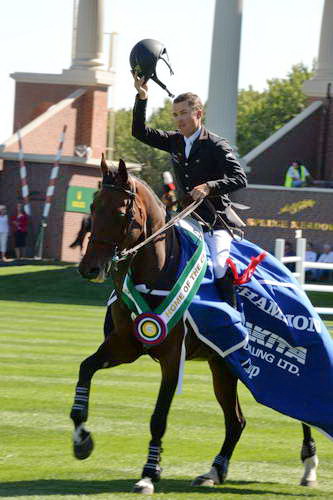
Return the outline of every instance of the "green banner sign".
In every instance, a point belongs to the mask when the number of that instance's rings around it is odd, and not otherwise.
[[[90,188],[84,187],[72,186],[67,189],[66,206],[66,211],[73,212],[90,213],[90,206],[93,200],[93,196],[96,191],[96,188]]]

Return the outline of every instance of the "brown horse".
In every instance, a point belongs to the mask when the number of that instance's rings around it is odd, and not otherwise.
[[[143,468],[141,479],[134,485],[134,491],[149,494],[154,492],[153,482],[159,481],[161,473],[160,462],[163,436],[165,432],[168,414],[177,385],[185,330],[182,321],[179,321],[162,343],[148,348],[135,337],[133,331],[133,322],[130,311],[121,299],[121,292],[125,275],[131,269],[133,283],[146,285],[149,290],[156,288],[168,290],[173,286],[177,269],[179,253],[179,244],[173,228],[161,233],[128,258],[115,263],[115,256],[145,240],[164,226],[166,215],[164,206],[149,187],[141,180],[129,175],[124,162],[120,161],[118,169],[109,169],[103,158],[101,165],[103,177],[101,189],[95,198],[92,207],[92,233],[86,252],[79,266],[80,275],[90,280],[101,282],[111,275],[118,299],[112,305],[111,330],[107,329],[105,340],[94,354],[81,363],[71,417],[75,425],[74,438],[74,454],[79,459],[86,459],[94,448],[90,433],[82,426],[88,417],[88,405],[91,380],[97,370],[132,362],[145,353],[160,363],[162,379],[156,405],[150,421],[151,439],[149,445],[147,461]],[[208,361],[212,373],[215,396],[224,413],[226,433],[223,444],[208,473],[197,477],[192,483],[197,486],[210,486],[223,483],[226,477],[231,456],[245,426],[245,421],[237,395],[237,379],[220,356],[198,339],[190,327],[185,338],[186,359],[201,357]],[[315,456],[314,442],[311,437],[310,428],[306,427],[306,433],[303,445],[302,460]],[[151,294],[148,299],[152,308],[156,307],[162,298]],[[106,319],[111,319],[110,309]],[[311,480],[315,480],[312,472]]]

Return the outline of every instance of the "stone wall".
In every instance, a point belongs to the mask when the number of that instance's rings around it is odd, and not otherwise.
[[[239,191],[233,195],[233,200],[250,206],[249,210],[237,212],[247,225],[244,232],[245,238],[263,247],[268,251],[273,250],[275,238],[282,238],[293,241],[295,237],[295,230],[302,230],[302,236],[306,238],[313,243],[317,250],[321,250],[323,244],[328,243],[333,246],[333,218],[331,209],[333,189],[305,188],[288,188],[268,186],[256,186],[250,185],[247,189]]]

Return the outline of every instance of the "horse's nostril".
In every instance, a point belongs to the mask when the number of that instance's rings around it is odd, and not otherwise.
[[[79,266],[79,271],[82,277],[89,279],[93,279],[97,277],[99,274],[99,268],[97,267],[88,269],[84,269],[83,266]]]
[[[99,268],[95,267],[96,268],[91,268],[88,273],[90,278],[96,278],[98,276],[99,272]]]

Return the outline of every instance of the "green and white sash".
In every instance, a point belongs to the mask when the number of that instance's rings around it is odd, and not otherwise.
[[[202,231],[200,227],[195,221],[184,220],[179,224],[187,233],[196,244],[196,249],[183,270],[178,280],[159,306],[157,306],[153,311],[141,293],[136,289],[132,279],[131,271],[129,271],[125,278],[122,293],[122,298],[132,313],[135,324],[135,334],[139,340],[145,344],[152,345],[156,345],[163,341],[168,334],[183,316],[200,286],[202,280],[205,274],[207,266],[207,260],[204,240]]]

